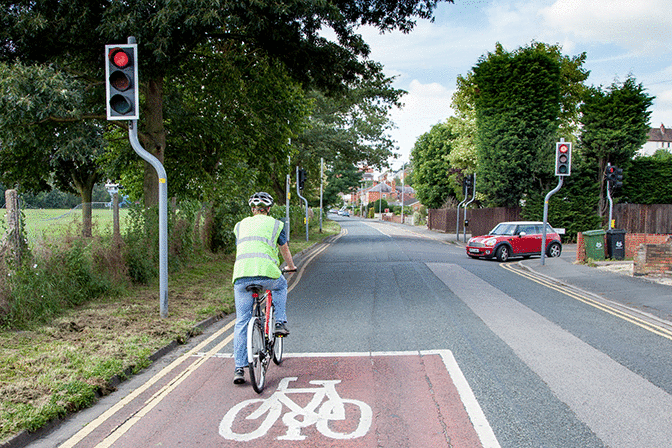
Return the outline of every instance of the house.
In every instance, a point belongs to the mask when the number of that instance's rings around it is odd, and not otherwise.
[[[666,128],[662,122],[659,128],[650,128],[647,141],[642,148],[638,151],[637,155],[649,156],[653,155],[657,151],[663,149],[668,151],[672,151],[672,129]]]

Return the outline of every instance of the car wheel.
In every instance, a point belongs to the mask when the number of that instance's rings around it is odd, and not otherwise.
[[[555,242],[548,247],[547,254],[550,257],[559,257],[561,253],[561,247],[559,243]]]
[[[496,253],[496,257],[498,261],[503,262],[507,261],[510,255],[509,247],[505,245],[501,245],[497,250]]]

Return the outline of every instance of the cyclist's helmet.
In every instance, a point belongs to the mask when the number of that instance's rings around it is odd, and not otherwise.
[[[265,192],[257,192],[252,195],[247,203],[252,207],[271,207],[274,203],[273,199],[271,195]]]

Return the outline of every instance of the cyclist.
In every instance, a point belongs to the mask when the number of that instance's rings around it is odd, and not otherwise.
[[[265,192],[257,192],[250,197],[248,203],[251,207],[253,216],[244,219],[236,224],[234,229],[237,250],[233,273],[234,294],[236,309],[236,321],[234,333],[234,357],[235,361],[234,384],[241,384],[245,382],[244,367],[248,365],[246,340],[247,328],[253,309],[253,300],[251,292],[246,291],[246,287],[251,284],[259,284],[265,289],[271,289],[276,316],[275,334],[283,337],[289,335],[286,325],[287,282],[279,268],[278,247],[287,265],[287,270],[296,270],[288,244],[283,222],[272,218],[268,214],[273,202],[272,196]]]

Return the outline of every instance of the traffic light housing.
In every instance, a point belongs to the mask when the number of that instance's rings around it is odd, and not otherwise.
[[[555,169],[555,176],[569,176],[571,173],[571,148],[572,144],[569,142],[556,142]]]
[[[304,185],[307,178],[306,171],[303,169],[299,169],[297,182],[298,182],[299,189],[302,190],[304,189]]]
[[[622,187],[623,183],[622,184],[623,176],[623,169],[611,165],[607,165],[605,177],[608,183],[609,187],[614,188],[618,188]]]
[[[123,44],[121,45],[105,45],[105,54],[106,100],[107,120],[139,120],[139,94],[137,50],[137,44]]]
[[[466,188],[472,187],[474,182],[473,175],[474,174],[469,174],[465,176],[464,180],[464,184]]]
[[[623,185],[623,181],[622,183],[623,177],[623,169],[621,168],[616,167],[615,170],[614,188],[621,188]]]

